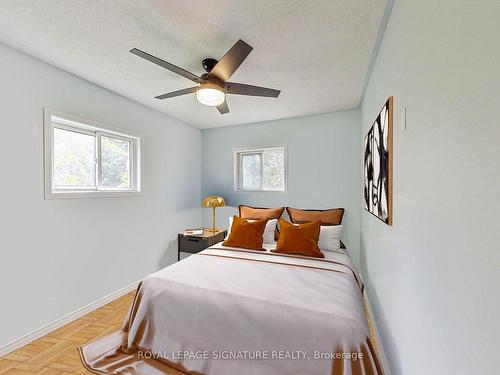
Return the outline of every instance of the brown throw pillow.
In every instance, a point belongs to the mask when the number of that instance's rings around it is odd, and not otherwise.
[[[239,205],[239,215],[241,218],[252,219],[258,219],[256,220],[267,219],[269,220],[274,219],[279,219],[282,215],[286,207],[270,208],[265,208],[253,207],[245,205]],[[275,240],[277,240],[279,235],[279,231],[277,227],[275,233]]]
[[[314,210],[298,209],[287,207],[287,212],[290,218],[292,223],[301,223],[315,221],[319,221],[323,225],[341,225],[344,212],[344,208],[337,208],[322,210]]]
[[[243,205],[239,205],[239,215],[241,218],[250,219],[262,220],[263,219],[279,219],[284,211],[285,207],[271,208],[260,208]]]
[[[262,246],[263,244],[263,235],[268,219],[260,220],[256,220],[251,222],[245,219],[243,219],[237,216],[233,216],[233,220],[230,233],[228,239],[221,245],[232,247],[237,247],[254,250],[265,251]]]
[[[318,244],[320,229],[320,222],[318,221],[295,225],[280,218],[279,222],[280,228],[280,234],[276,249],[272,252],[307,256],[311,257],[324,258],[324,254],[319,249]]]

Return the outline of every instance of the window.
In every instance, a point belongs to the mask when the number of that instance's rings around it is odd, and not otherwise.
[[[240,191],[285,191],[286,182],[285,163],[286,163],[285,146],[280,147],[275,147],[247,150],[238,150],[234,152],[235,174],[235,190]]]
[[[67,115],[45,110],[44,135],[45,169],[45,198],[108,196],[134,195],[140,192],[139,154],[140,150],[140,137],[128,134],[116,129],[106,128],[92,122],[80,119]]]

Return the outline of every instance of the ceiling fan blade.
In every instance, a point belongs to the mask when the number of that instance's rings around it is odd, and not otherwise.
[[[216,107],[220,113],[220,114],[224,114],[229,113],[229,109],[226,100],[224,100],[224,102],[218,106]]]
[[[211,75],[215,76],[225,82],[229,79],[247,57],[253,48],[242,40],[240,38],[231,48],[218,62],[209,73],[209,77]]]
[[[143,51],[136,48],[133,48],[130,52],[153,63],[169,70],[197,83],[201,83],[201,78],[190,72],[174,65],[156,57]]]
[[[179,96],[188,94],[193,93],[197,90],[198,87],[192,87],[184,89],[183,89],[168,93],[160,95],[155,97],[155,99],[164,99]]]
[[[226,94],[246,95],[251,96],[271,97],[276,98],[280,95],[281,91],[269,88],[238,83],[226,82],[225,86]]]

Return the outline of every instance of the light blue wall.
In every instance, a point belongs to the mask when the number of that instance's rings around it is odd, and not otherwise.
[[[362,269],[393,374],[415,375],[428,374],[498,374],[498,342],[500,335],[500,247],[499,243],[500,211],[500,2],[496,0],[467,1],[447,0],[396,0],[362,105],[362,139],[388,96],[394,95],[394,227],[389,227],[362,210]],[[407,130],[404,121],[404,107],[407,107]]]
[[[0,90],[2,142],[0,149],[0,282],[3,287],[2,298],[9,303],[2,303],[0,326],[0,352],[3,345],[130,284],[150,273],[177,261],[176,233],[201,224],[200,194],[201,190],[201,131],[20,52],[0,44]],[[142,135],[142,195],[131,197],[44,200],[43,181],[43,107],[70,114]]]
[[[303,208],[320,208],[343,207],[347,210],[343,222],[345,228],[343,238],[354,260],[358,260],[360,228],[360,200],[359,191],[361,182],[360,129],[360,112],[355,110],[309,116],[231,127],[204,130],[202,137],[203,156],[202,177],[202,195],[218,194],[223,196],[230,207],[225,209],[219,209],[218,223],[219,227],[227,227],[227,218],[236,212],[235,208],[240,204],[268,207],[289,206]],[[247,147],[277,146],[287,145],[288,183],[286,192],[235,192],[233,188],[234,182],[233,149]],[[208,225],[210,221],[209,210],[204,210],[204,224]]]

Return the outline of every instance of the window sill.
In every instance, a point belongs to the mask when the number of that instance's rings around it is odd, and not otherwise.
[[[73,192],[69,191],[62,191],[58,192],[45,192],[45,200],[60,199],[74,199],[97,198],[113,198],[124,197],[143,196],[143,193],[140,191],[89,191],[85,192],[81,191],[77,191]]]
[[[276,193],[286,193],[286,189],[284,190],[273,190],[255,189],[234,189],[234,192],[244,193],[247,192],[259,192]]]

